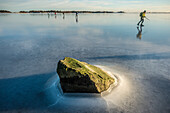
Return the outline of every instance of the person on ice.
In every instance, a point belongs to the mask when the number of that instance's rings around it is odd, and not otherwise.
[[[139,25],[140,24],[141,26],[144,26],[143,23],[144,22],[144,18],[146,18],[145,14],[146,14],[146,10],[144,10],[143,12],[140,13],[140,20],[137,25]],[[141,24],[140,23],[141,23]]]

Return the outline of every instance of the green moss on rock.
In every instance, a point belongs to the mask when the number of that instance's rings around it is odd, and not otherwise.
[[[99,68],[97,67],[84,62],[81,62],[75,59],[69,57],[65,57],[64,60],[60,60],[58,63],[57,72],[60,78],[60,80],[61,86],[64,92],[77,92],[94,93],[100,93],[108,89],[110,85],[114,83],[115,80],[111,77],[105,72]]]

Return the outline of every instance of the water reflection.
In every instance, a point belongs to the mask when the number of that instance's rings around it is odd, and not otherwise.
[[[138,27],[140,26],[137,27],[138,32],[136,36],[136,38],[140,39],[141,41],[142,35],[142,28],[143,26]]]

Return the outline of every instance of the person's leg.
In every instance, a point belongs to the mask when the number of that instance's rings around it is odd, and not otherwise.
[[[143,18],[141,16],[140,20],[137,25],[141,24],[139,23],[142,22]]]
[[[140,20],[137,25],[139,25],[142,20]]]
[[[142,25],[143,25],[144,19],[140,20],[142,21],[141,24]]]

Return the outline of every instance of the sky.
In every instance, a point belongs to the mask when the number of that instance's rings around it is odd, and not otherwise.
[[[98,11],[118,11],[133,12],[137,12],[145,10],[153,12],[170,12],[170,0],[0,0],[0,10],[20,11],[23,10],[79,10]]]

